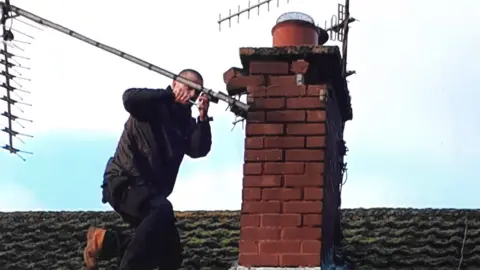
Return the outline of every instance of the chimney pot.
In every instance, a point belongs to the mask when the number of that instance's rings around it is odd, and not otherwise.
[[[312,17],[304,13],[298,12],[289,12],[281,15],[277,20],[276,25],[272,28],[273,44],[274,47],[291,46],[314,45],[323,45],[328,39],[328,33],[323,29],[315,25],[315,23]]]

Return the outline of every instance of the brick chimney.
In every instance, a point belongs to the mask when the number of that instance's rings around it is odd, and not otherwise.
[[[333,263],[334,251],[341,245],[340,212],[340,185],[342,181],[343,157],[346,151],[343,135],[345,122],[352,118],[349,93],[344,79],[341,74],[341,58],[338,46],[306,45],[259,48],[240,48],[240,55],[243,68],[232,68],[223,75],[230,95],[248,92],[248,102],[251,106],[246,125],[243,189],[243,200],[241,208],[241,222],[238,269],[293,269],[316,269]]]

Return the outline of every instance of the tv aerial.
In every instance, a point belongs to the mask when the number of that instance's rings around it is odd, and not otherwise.
[[[22,97],[16,92],[27,93],[18,82],[18,80],[28,80],[19,73],[13,74],[14,68],[25,68],[15,59],[21,59],[28,60],[28,58],[19,55],[8,50],[11,49],[24,50],[16,44],[31,44],[28,42],[16,40],[13,32],[31,39],[34,37],[13,28],[11,22],[15,20],[33,28],[44,30],[34,25],[19,19],[24,18],[39,25],[52,29],[72,37],[129,61],[159,74],[187,85],[209,96],[210,101],[214,103],[221,101],[227,103],[228,107],[232,113],[241,118],[246,118],[250,106],[245,103],[240,101],[223,92],[213,90],[204,87],[183,77],[127,53],[99,42],[63,26],[36,15],[30,12],[10,4],[10,0],[3,1],[0,1],[1,15],[0,23],[2,24],[3,49],[0,49],[0,54],[4,56],[0,61],[0,66],[3,65],[4,70],[0,72],[0,76],[4,76],[4,81],[0,86],[6,90],[6,95],[0,98],[7,103],[7,110],[1,115],[8,119],[8,125],[1,130],[9,135],[9,143],[2,148],[20,157],[25,160],[20,154],[22,153],[33,154],[14,147],[13,139],[21,136],[28,137],[33,136],[15,131],[12,124],[17,123],[23,127],[20,123],[21,121],[28,122],[32,121],[21,117],[14,114],[12,110],[14,106],[18,107],[19,111],[24,112],[19,105],[26,106],[32,105],[24,102]],[[16,94],[16,98],[12,97]]]
[[[14,139],[22,143],[26,143],[22,139],[22,137],[34,137],[30,135],[16,130],[19,127],[24,129],[26,121],[32,123],[32,120],[24,118],[14,113],[14,109],[20,113],[24,113],[23,107],[32,105],[25,102],[22,95],[31,93],[25,90],[20,82],[21,80],[30,81],[18,70],[30,70],[19,62],[22,60],[28,60],[28,58],[20,55],[17,51],[24,51],[21,46],[31,44],[27,41],[15,40],[14,32],[23,37],[29,39],[34,38],[13,28],[11,23],[8,27],[7,23],[14,18],[9,11],[2,5],[2,14],[0,20],[2,27],[2,41],[3,45],[0,51],[1,56],[0,65],[4,67],[0,74],[3,78],[3,82],[0,83],[0,87],[5,89],[5,94],[1,95],[0,100],[6,103],[6,110],[0,114],[3,117],[7,118],[7,126],[3,126],[0,130],[8,134],[8,144],[1,146],[1,148],[19,156],[22,160],[26,161],[21,154],[33,154],[30,152],[21,150],[15,146]],[[7,0],[6,5],[9,4]]]
[[[349,0],[345,0],[344,4],[337,3],[337,14],[332,15],[329,21],[325,21],[323,28],[314,22],[313,18],[306,14],[298,12],[290,12],[282,14],[278,19],[276,23],[289,20],[298,20],[307,21],[308,23],[315,24],[320,33],[326,33],[327,37],[323,40],[319,40],[319,45],[322,45],[329,40],[341,42],[341,53],[342,57],[341,62],[341,67],[342,75],[345,79],[350,76],[356,73],[354,70],[347,70],[348,35],[350,22],[351,23],[359,20],[351,17],[349,9],[350,5]],[[228,22],[230,28],[232,25],[232,20],[236,18],[238,25],[240,22],[240,16],[246,14],[249,20],[252,12],[256,11],[258,16],[262,7],[266,7],[268,12],[270,11],[271,5],[276,3],[277,7],[279,7],[282,1],[278,0],[258,0],[257,3],[252,5],[251,1],[249,0],[247,8],[242,9],[239,4],[236,12],[232,13],[232,9],[230,9],[227,16],[223,17],[220,12],[218,22],[220,32],[222,24]],[[245,91],[241,93],[235,93],[235,98],[239,100],[243,96],[247,94]],[[234,120],[234,125],[240,122],[244,123],[244,119],[239,120]],[[288,4],[291,0],[284,0]],[[233,92],[228,94],[233,96]]]

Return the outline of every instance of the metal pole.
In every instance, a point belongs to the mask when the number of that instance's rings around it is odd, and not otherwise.
[[[350,18],[349,7],[349,0],[345,0],[345,11],[346,15],[344,21],[344,28],[343,35],[344,33],[344,38],[342,46],[343,54],[342,72],[342,76],[345,77],[347,72],[347,60],[348,42],[349,22]]]
[[[5,82],[6,86],[7,106],[8,115],[11,116],[11,96],[10,79],[8,75],[9,73],[9,68],[8,55],[7,53],[4,54],[5,68]],[[6,21],[8,14],[8,9],[5,9],[2,5],[2,23],[3,21],[2,28],[4,34],[7,30],[5,21]],[[14,152],[13,141],[13,136],[10,132],[9,135],[9,143],[10,147],[9,152],[12,153]],[[7,116],[8,120],[8,126],[10,131],[14,130],[13,129],[12,122],[12,118]],[[7,52],[8,48],[6,41],[7,40],[3,40],[3,49],[6,53]],[[7,8],[10,5],[8,0],[6,0],[5,4]]]

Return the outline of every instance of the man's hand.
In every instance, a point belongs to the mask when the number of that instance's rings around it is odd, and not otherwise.
[[[176,90],[174,87],[173,92],[175,99],[175,101],[180,103],[183,104],[188,104],[191,97],[188,91],[184,91],[178,88]]]
[[[208,96],[206,94],[202,93],[201,93],[198,100],[199,113],[199,117],[200,121],[204,121],[208,119],[209,100]]]

